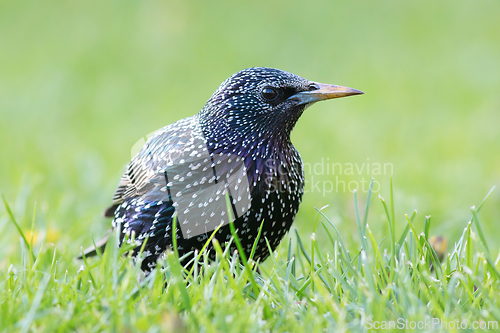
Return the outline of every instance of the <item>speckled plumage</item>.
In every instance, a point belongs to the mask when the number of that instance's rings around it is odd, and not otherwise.
[[[172,222],[175,211],[180,217],[176,232],[179,255],[201,249],[214,229],[208,230],[207,226],[215,220],[216,224],[227,223],[225,193],[229,193],[235,218],[233,222],[245,251],[249,254],[263,221],[263,228],[254,257],[264,259],[269,255],[266,238],[274,250],[290,227],[298,210],[304,190],[304,176],[301,157],[290,141],[290,133],[304,109],[314,102],[307,92],[321,89],[317,84],[290,73],[271,68],[249,68],[235,74],[223,82],[198,114],[176,122],[157,131],[146,143],[140,152],[131,160],[113,198],[113,206],[106,212],[113,217],[113,228],[120,228],[121,240],[127,234],[134,239],[139,249],[147,236],[142,269],[148,271],[154,267],[158,258],[172,245]],[[215,237],[223,244],[231,238],[229,224],[221,226]],[[277,93],[278,98],[271,100],[265,98],[273,95],[273,91]],[[345,96],[362,92],[353,90]],[[335,97],[322,97],[316,100],[331,98]]]

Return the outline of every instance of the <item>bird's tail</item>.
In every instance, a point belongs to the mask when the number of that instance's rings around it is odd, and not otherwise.
[[[109,232],[106,236],[97,242],[92,246],[84,250],[81,254],[76,257],[78,259],[83,259],[84,255],[87,259],[87,257],[91,257],[97,255],[98,251],[101,253],[103,253],[105,249],[108,240]]]

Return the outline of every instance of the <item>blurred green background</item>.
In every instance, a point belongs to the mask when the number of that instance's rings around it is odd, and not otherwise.
[[[414,1],[323,1],[305,2],[277,1],[227,2],[93,1],[43,2],[0,1],[0,189],[23,228],[29,230],[36,201],[37,242],[45,239],[72,255],[91,243],[89,235],[99,238],[111,224],[101,216],[130,157],[132,145],[147,134],[174,121],[197,113],[220,83],[235,71],[254,66],[277,67],[316,81],[344,85],[365,91],[365,95],[316,104],[304,113],[291,136],[305,163],[350,163],[359,165],[392,163],[397,222],[404,223],[404,214],[418,209],[417,230],[421,230],[425,214],[434,216],[431,234],[443,234],[454,244],[470,217],[470,206],[478,205],[492,187],[500,184],[500,39],[500,2]],[[312,189],[309,184],[295,225],[304,236],[312,232],[317,207],[322,207],[344,235],[356,234],[353,195],[347,189],[324,194]],[[480,213],[491,246],[499,246],[500,191],[495,190]],[[389,200],[389,174],[375,176],[381,189],[373,196],[369,219],[370,226],[381,240],[387,229],[378,194]],[[18,234],[8,221],[4,207],[0,207],[0,244],[0,257],[8,258],[19,249]],[[331,182],[370,181],[370,174],[356,172],[352,175],[305,174],[309,181]],[[360,191],[360,208],[367,194]]]

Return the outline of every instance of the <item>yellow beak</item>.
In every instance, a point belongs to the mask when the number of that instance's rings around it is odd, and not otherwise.
[[[327,84],[317,83],[313,83],[312,86],[318,89],[300,92],[290,97],[290,99],[295,99],[299,101],[299,104],[313,103],[318,101],[337,98],[355,95],[363,94],[363,92],[355,89],[341,86]]]

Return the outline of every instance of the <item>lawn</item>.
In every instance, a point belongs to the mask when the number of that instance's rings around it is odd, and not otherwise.
[[[235,2],[96,2],[38,3],[0,1],[0,150],[0,191],[6,202],[0,206],[0,331],[208,331],[319,331],[329,329],[363,331],[376,321],[464,320],[468,324],[500,321],[499,249],[500,189],[493,190],[479,210],[479,206],[493,187],[500,184],[500,98],[500,25],[497,18],[500,4],[491,0],[479,3],[450,1],[430,2],[361,1],[300,3],[255,1],[248,5]],[[305,111],[291,136],[306,165],[306,193],[294,226],[276,254],[256,270],[251,260],[243,270],[232,253],[220,253],[218,263],[202,265],[204,272],[182,272],[173,252],[166,258],[165,267],[146,279],[138,279],[138,270],[116,250],[106,252],[102,258],[77,261],[72,258],[108,230],[111,222],[101,217],[137,141],[158,128],[198,112],[219,84],[232,73],[250,66],[277,67],[316,81],[362,89],[366,95],[320,103]],[[438,264],[428,241],[438,235],[447,242],[442,263]],[[370,198],[367,189],[373,175],[374,181]]]

